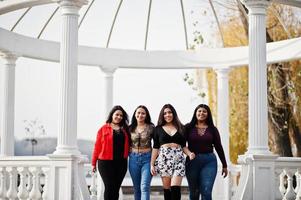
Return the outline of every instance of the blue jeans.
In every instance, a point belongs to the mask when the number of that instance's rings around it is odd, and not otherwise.
[[[137,153],[131,152],[129,156],[129,170],[133,183],[135,200],[149,200],[150,198],[150,184],[152,177],[150,172],[150,168],[151,152],[143,153]]]
[[[207,153],[203,154],[197,154],[195,158],[193,160],[186,162],[186,175],[189,187],[190,193],[190,200],[199,200],[200,194],[202,200],[212,200],[212,191],[217,172],[217,161],[216,157],[214,153]]]

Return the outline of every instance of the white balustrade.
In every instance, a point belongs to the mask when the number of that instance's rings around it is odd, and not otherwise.
[[[280,157],[276,160],[275,165],[275,171],[276,181],[278,177],[278,181],[275,182],[278,184],[278,188],[280,195],[275,197],[277,198],[275,199],[290,200],[301,200],[300,196],[301,192],[301,181],[300,183],[301,177],[300,171],[301,169],[301,158]]]
[[[31,191],[30,192],[29,197],[33,200],[37,200],[41,198],[42,196],[40,190],[39,180],[40,168],[36,167],[30,167],[29,169],[30,171],[33,175],[32,180],[33,178],[33,186]]]
[[[31,172],[28,172],[27,177],[27,187],[26,185],[27,191],[31,191],[32,187],[32,176]]]
[[[26,176],[28,173],[28,169],[25,167],[21,167],[17,168],[17,169],[20,176],[20,183],[18,189],[18,193],[17,195],[19,199],[24,200],[28,199],[29,195],[29,194],[26,187]]]
[[[297,182],[298,186],[297,189],[298,187],[297,191],[294,191],[297,193],[296,200],[301,200],[301,170],[300,169],[296,172],[298,172]]]
[[[0,167],[0,199],[4,199],[6,196],[6,191],[7,193],[6,188],[6,168],[4,167]]]
[[[0,158],[0,199],[4,199],[17,200],[15,199],[25,200],[29,199],[36,200],[54,200],[54,184],[56,184],[56,180],[54,180],[53,169],[54,161],[50,161],[48,157],[27,157],[25,158],[11,157],[7,160]],[[275,194],[275,199],[280,200],[301,200],[301,158],[294,158],[280,157],[275,160],[275,185],[274,190]],[[86,165],[82,173],[88,188],[89,187],[89,197],[83,199],[97,200],[97,181],[98,173],[93,173],[90,165]],[[233,165],[234,166],[229,167],[229,175],[231,192],[230,199],[233,199],[233,194],[239,192],[237,188],[241,174],[241,167]],[[127,186],[131,185],[130,177],[127,175],[122,185]],[[157,180],[155,176],[152,182],[152,186],[157,186],[162,184],[160,180]],[[182,186],[187,186],[186,182],[184,181]],[[120,195],[120,199],[122,199],[122,192]]]
[[[47,156],[32,156],[24,157],[0,157],[0,199],[7,200],[7,199],[12,200],[54,200],[65,199],[63,194],[57,194],[60,192],[65,193],[65,190],[59,189],[61,190],[56,190],[57,186],[59,185],[58,181],[59,181],[57,174],[61,176],[65,177],[64,173],[60,172],[61,173],[56,172],[56,169],[63,169],[66,173],[70,169],[71,170],[68,160],[66,162],[61,160],[56,160],[51,158]],[[86,200],[90,199],[88,192],[87,194],[77,199],[82,199]],[[87,191],[86,184],[83,185]],[[80,194],[76,194],[77,196],[82,195]],[[83,175],[82,179],[85,180]]]
[[[44,168],[43,166],[42,171],[44,175],[44,182],[43,191],[42,198],[43,200],[47,200],[49,199],[48,195],[49,197],[49,177],[50,169],[45,167]]]
[[[97,177],[97,173],[93,173],[92,171],[91,176],[91,180],[92,178],[91,184],[89,190],[90,188],[91,196],[91,200],[97,200],[97,187],[96,183]]]
[[[241,174],[241,166],[239,165],[235,165],[231,164],[233,165],[229,166],[229,171],[230,187],[230,199],[233,199],[234,195],[237,190],[238,185],[240,176]]]
[[[7,198],[10,200],[15,200],[17,197],[17,172],[16,167],[9,167],[8,166],[7,171],[9,174],[9,188],[7,192]]]
[[[295,174],[296,180],[296,186],[294,190],[294,191],[297,195],[299,188],[300,190],[300,184],[299,180],[300,178],[300,173],[298,169]]]
[[[283,169],[281,173],[279,176],[279,190],[281,195],[284,196],[286,192],[285,181],[285,177],[286,175]],[[276,177],[277,179],[277,176]]]
[[[43,200],[47,198],[47,192],[46,185],[47,187],[49,167],[44,167],[42,172],[40,167],[33,167],[25,166],[17,167],[23,164],[19,162],[15,162],[15,164],[7,167],[0,167],[0,199],[5,199],[7,198],[13,200],[17,199],[24,200],[30,199],[35,200],[40,200],[42,196]],[[40,178],[43,173],[45,178],[43,197],[41,192],[42,185],[40,183]],[[32,163],[32,166],[36,164]],[[0,163],[0,165],[4,163]]]

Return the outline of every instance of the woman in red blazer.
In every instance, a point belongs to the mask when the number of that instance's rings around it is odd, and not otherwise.
[[[118,200],[119,196],[119,190],[126,173],[127,169],[127,160],[129,152],[129,145],[128,122],[128,115],[121,106],[114,106],[110,112],[106,122],[99,130],[97,136],[92,157],[92,166],[94,173],[96,170],[96,164],[101,177],[104,183],[105,188],[104,195],[104,200]]]

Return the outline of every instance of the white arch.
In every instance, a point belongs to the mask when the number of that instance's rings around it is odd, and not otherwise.
[[[13,11],[29,7],[33,7],[34,6],[46,4],[53,3],[56,1],[52,0],[8,0],[10,1],[5,1],[1,2],[0,11],[0,15]]]
[[[118,66],[124,68],[166,68],[171,69],[184,68],[215,67],[213,68],[234,67],[248,64],[248,47],[218,48],[202,48],[198,51],[149,51],[131,50],[111,49],[99,48],[95,47],[79,46],[79,64],[91,66]],[[0,38],[6,42],[0,42],[0,53],[10,52],[20,56],[48,61],[59,62],[59,43],[51,41],[37,39],[25,36],[5,30],[0,28]],[[267,62],[272,63],[297,59],[301,59],[301,52],[300,48],[301,44],[301,36],[300,38],[296,38],[267,44]]]

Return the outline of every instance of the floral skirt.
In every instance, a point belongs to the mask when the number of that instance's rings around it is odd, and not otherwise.
[[[166,177],[166,176],[170,177],[175,176],[185,176],[185,156],[181,147],[167,147],[161,146],[159,150],[159,154],[155,162],[155,169],[158,174],[162,177]]]

